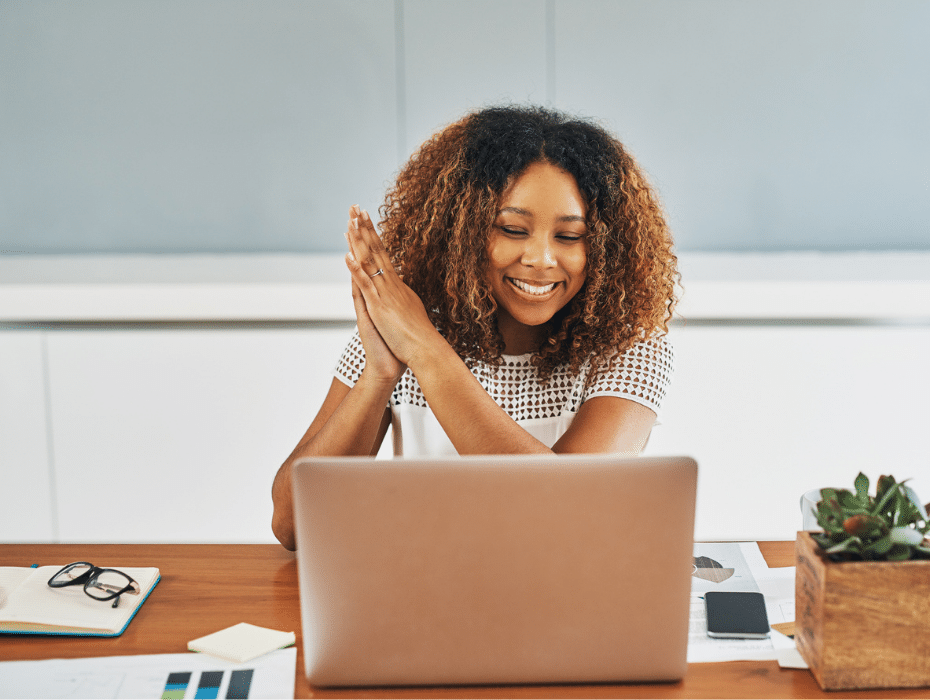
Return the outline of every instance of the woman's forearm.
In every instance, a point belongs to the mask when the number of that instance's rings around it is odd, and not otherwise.
[[[355,386],[350,388],[335,380],[317,416],[297,446],[278,470],[272,486],[273,507],[272,530],[280,542],[288,549],[295,549],[293,517],[293,503],[291,473],[294,463],[303,458],[315,456],[346,456],[375,454],[386,429],[386,406],[393,388],[391,384],[372,381],[363,373]]]
[[[293,461],[308,456],[351,456],[372,454],[387,404],[394,388],[394,384],[369,381],[364,371],[357,383],[347,391],[332,411],[327,411],[327,416],[318,416],[311,428],[318,424],[318,430],[308,432],[288,458]]]
[[[444,342],[435,346],[414,360],[411,366],[430,408],[459,454],[550,454],[554,452],[522,428],[492,399],[451,346]]]

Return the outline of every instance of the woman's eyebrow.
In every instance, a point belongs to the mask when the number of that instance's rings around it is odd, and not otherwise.
[[[499,210],[499,214],[504,213],[512,213],[533,218],[533,214],[531,211],[517,207],[506,207]],[[562,222],[578,222],[586,224],[587,220],[584,216],[576,215],[564,215],[557,218],[557,221]]]

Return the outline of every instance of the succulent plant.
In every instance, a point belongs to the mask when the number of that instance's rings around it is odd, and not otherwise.
[[[827,488],[821,490],[821,499],[816,506],[817,521],[823,529],[824,533],[812,533],[812,537],[832,560],[879,560],[898,561],[910,559],[930,559],[930,521],[926,508],[920,501],[916,493],[903,481],[897,483],[893,476],[880,476],[877,481],[875,497],[869,495],[870,482],[867,476],[860,472],[854,482],[855,491]]]

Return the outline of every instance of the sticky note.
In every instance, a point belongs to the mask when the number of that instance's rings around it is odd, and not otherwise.
[[[245,623],[240,623],[233,626],[188,642],[188,650],[205,653],[233,663],[243,663],[274,650],[293,645],[297,639],[293,632],[282,632]]]

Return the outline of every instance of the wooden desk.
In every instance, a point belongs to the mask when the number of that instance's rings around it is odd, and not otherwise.
[[[185,652],[187,641],[241,622],[297,633],[296,697],[444,697],[502,698],[531,697],[742,698],[798,698],[837,697],[822,692],[808,670],[781,670],[775,661],[691,664],[684,680],[676,684],[516,686],[429,688],[325,689],[309,687],[304,676],[296,562],[293,554],[276,545],[72,545],[0,544],[0,566],[61,565],[81,559],[103,566],[157,566],[163,578],[122,636],[114,638],[34,637],[0,635],[0,660],[17,660]],[[760,548],[770,566],[794,566],[793,542],[760,542]],[[843,693],[845,697],[930,697],[930,688],[913,691]]]

